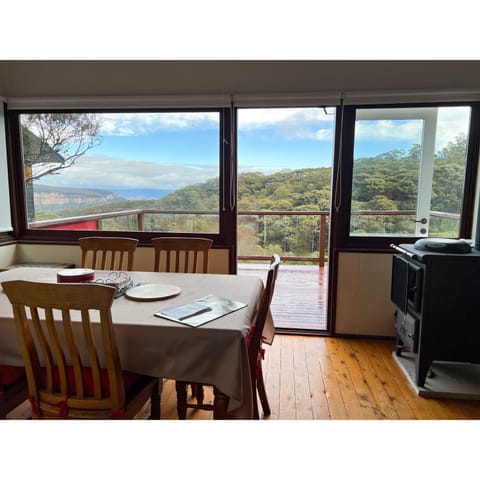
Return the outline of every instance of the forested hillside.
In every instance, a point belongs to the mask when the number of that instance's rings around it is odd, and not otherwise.
[[[289,170],[284,170],[270,175],[254,172],[243,173],[238,176],[238,210],[329,210],[329,204],[331,168]],[[218,179],[213,179],[204,183],[190,186],[169,194],[155,203],[157,207],[166,210],[177,209],[217,210],[219,204],[218,193]]]
[[[386,212],[404,210],[415,210],[418,196],[418,187],[421,150],[419,145],[415,145],[409,151],[393,150],[372,158],[360,158],[355,161],[352,185],[352,212],[365,210]],[[430,211],[435,212],[460,213],[463,194],[466,144],[466,137],[460,136],[453,142],[449,143],[435,155],[433,172],[432,193]],[[352,231],[358,234],[367,233],[403,235],[414,235],[414,217],[398,216],[352,216]],[[429,227],[429,234],[437,236],[456,236],[459,220],[432,218]]]
[[[417,144],[411,150],[393,150],[375,157],[360,158],[355,161],[353,176],[352,201],[353,210],[373,210],[390,211],[415,209],[418,192],[418,175],[421,150]],[[330,209],[331,167],[285,170],[268,175],[256,172],[241,173],[238,177],[238,210],[289,210],[293,211],[326,210]],[[458,137],[455,143],[450,143],[437,153],[434,166],[431,210],[455,213],[460,211],[462,197],[465,160],[466,138]],[[204,183],[190,186],[167,195],[158,201],[158,208],[167,209],[215,209],[218,205],[218,184],[216,179]]]

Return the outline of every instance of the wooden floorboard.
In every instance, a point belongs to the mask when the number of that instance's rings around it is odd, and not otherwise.
[[[295,390],[295,375],[293,353],[293,344],[294,337],[290,336],[279,336],[274,343],[278,342],[281,346],[280,355],[280,395],[279,418],[283,419],[292,420],[296,419]]]
[[[265,421],[284,420],[382,420],[457,420],[480,419],[480,401],[423,398],[417,395],[392,357],[395,342],[387,340],[348,339],[310,336],[282,335],[277,334],[271,346],[265,345],[266,357],[263,365],[267,393],[272,413]],[[175,381],[166,379],[162,394],[162,419],[176,419],[176,404]],[[29,405],[25,403],[9,414],[7,418],[16,419],[29,418]],[[212,412],[189,409],[187,420],[203,420],[212,418]],[[209,402],[213,399],[212,388],[206,387],[206,398]],[[147,404],[145,410],[139,417],[146,418],[149,409]]]
[[[299,338],[298,340],[293,341],[293,359],[294,375],[295,407],[295,418],[298,420],[313,420],[313,413],[308,374],[307,361],[305,347],[303,338]]]
[[[327,400],[325,384],[323,378],[321,364],[319,358],[319,350],[318,346],[315,342],[307,341],[304,338],[303,344],[305,351],[306,364],[308,379],[308,387],[310,394],[312,409],[313,419],[317,419],[326,420],[331,418]]]

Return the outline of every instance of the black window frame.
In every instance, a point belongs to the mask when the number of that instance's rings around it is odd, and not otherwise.
[[[55,109],[9,110],[7,105],[5,116],[11,209],[13,233],[6,235],[2,243],[77,244],[79,237],[92,234],[92,230],[43,230],[29,229],[25,204],[25,188],[20,136],[19,114],[44,112],[85,113],[216,111],[220,113],[220,149],[219,234],[201,234],[213,240],[213,248],[227,249],[229,253],[229,273],[236,273],[237,238],[237,207],[236,190],[237,180],[236,149],[236,109],[231,107],[205,108],[169,108],[75,109]],[[469,106],[471,110],[465,174],[464,192],[459,234],[460,238],[471,238],[476,197],[476,189],[480,144],[480,102],[468,101],[440,102],[365,104],[338,106],[336,114],[333,171],[332,176],[332,204],[329,242],[333,261],[332,251],[391,252],[391,243],[413,243],[418,237],[408,237],[350,236],[350,228],[355,121],[356,109],[403,108],[458,106]],[[139,246],[150,246],[153,235],[175,236],[179,233],[169,232],[95,231],[95,235],[114,236],[130,236],[139,239]],[[336,208],[336,198],[341,198],[341,208]],[[185,236],[198,236],[198,234],[180,233]]]
[[[235,156],[231,147],[232,143],[232,109],[228,107],[194,108],[144,108],[100,109],[49,109],[9,110],[7,105],[5,120],[5,124],[7,140],[7,155],[10,189],[11,213],[14,239],[20,243],[45,244],[78,244],[79,238],[92,235],[101,236],[127,236],[139,239],[139,246],[151,246],[151,238],[161,236],[185,236],[198,237],[200,233],[174,232],[109,231],[95,230],[45,230],[28,228],[21,136],[20,115],[31,113],[158,113],[167,112],[219,112],[219,202],[218,208],[219,218],[219,233],[201,233],[202,237],[213,239],[213,248],[227,249],[229,253],[229,273],[236,273],[236,194],[234,190],[236,185],[236,175]]]
[[[464,189],[463,200],[460,218],[459,238],[472,238],[473,215],[474,213],[479,156],[480,130],[480,102],[460,102],[452,102],[385,104],[374,104],[352,105],[338,107],[336,131],[336,145],[334,159],[333,184],[336,188],[332,190],[332,239],[336,249],[348,251],[392,251],[390,244],[413,243],[420,237],[410,236],[381,236],[369,235],[355,236],[350,234],[351,210],[354,152],[354,143],[356,111],[362,109],[418,108],[429,107],[467,106],[471,108],[464,180]],[[341,199],[341,207],[336,209],[335,198]]]

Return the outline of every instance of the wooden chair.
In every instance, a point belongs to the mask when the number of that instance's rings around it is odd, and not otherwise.
[[[160,419],[159,379],[122,370],[113,329],[110,310],[115,292],[115,287],[95,284],[59,284],[22,281],[6,281],[1,284],[12,305],[19,344],[22,352],[28,384],[28,395],[32,408],[32,418],[38,419],[55,418],[82,419],[119,419],[134,418],[147,402],[151,401],[151,418]],[[96,330],[100,339],[95,345],[94,334]],[[105,367],[101,367],[99,359],[104,359]]]
[[[0,365],[0,419],[5,419],[7,414],[12,410],[28,399],[28,390],[26,376],[24,367],[19,367],[7,365]]]
[[[251,382],[251,388],[253,395],[253,419],[259,419],[259,413],[257,399],[257,392],[261,403],[264,416],[269,416],[271,412],[266,393],[263,376],[262,363],[264,352],[262,345],[262,334],[269,311],[281,260],[277,254],[273,254],[267,275],[266,283],[257,312],[255,321],[251,328],[247,338],[247,342]],[[177,387],[177,411],[181,419],[186,418],[186,414],[187,408],[213,410],[213,404],[193,404],[187,403],[185,389],[179,392]]]
[[[138,243],[138,239],[119,237],[86,237],[78,239],[82,253],[81,268],[90,268],[104,270],[126,270],[131,271],[133,268],[134,254]]]
[[[162,271],[166,272],[185,273],[208,273],[208,256],[209,250],[213,242],[211,239],[190,237],[160,237],[151,239],[155,254],[154,265],[154,270],[158,272]],[[191,383],[192,396],[195,397],[199,405],[202,405],[204,400],[204,390],[202,384]],[[188,382],[176,382],[177,395],[182,396]]]
[[[208,269],[208,254],[212,243],[212,239],[188,237],[160,237],[152,239],[152,243],[155,253],[154,266],[154,270],[158,272],[162,271],[166,272],[189,273],[207,273]]]
[[[254,419],[259,419],[259,414],[257,400],[257,390],[263,410],[264,416],[269,416],[271,412],[269,406],[264,383],[262,367],[262,363],[264,352],[262,345],[262,335],[266,320],[269,313],[271,302],[273,296],[280,263],[280,258],[278,254],[273,254],[267,275],[266,285],[260,303],[255,322],[250,331],[247,341],[252,389],[253,397],[253,413]]]

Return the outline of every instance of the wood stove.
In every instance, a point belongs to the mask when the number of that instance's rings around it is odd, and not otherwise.
[[[480,251],[469,247],[464,253],[453,253],[441,251],[434,246],[433,251],[417,243],[415,245],[405,244],[391,246],[398,252],[393,258],[391,298],[396,307],[396,355],[400,356],[405,348],[415,355],[415,382],[420,388],[424,385],[427,373],[433,361],[443,361],[480,363]]]

